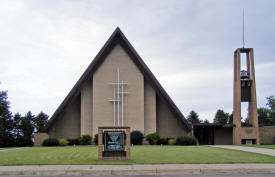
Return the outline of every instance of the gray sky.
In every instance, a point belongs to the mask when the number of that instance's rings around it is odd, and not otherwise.
[[[223,109],[228,112],[232,112],[233,100],[233,53],[236,48],[242,47],[242,11],[245,7],[245,29],[246,47],[254,48],[257,90],[258,107],[265,106],[266,101],[265,97],[275,94],[275,78],[273,72],[275,68],[275,54],[274,49],[275,33],[275,1],[269,0],[206,0],[151,1],[145,0],[128,0],[100,1],[80,0],[76,1],[48,0],[28,0],[0,0],[0,7],[0,90],[7,90],[13,113],[19,112],[23,115],[30,109],[35,115],[42,110],[51,116],[118,25],[182,112],[186,117],[192,109],[199,113],[200,118],[212,120],[217,109]]]

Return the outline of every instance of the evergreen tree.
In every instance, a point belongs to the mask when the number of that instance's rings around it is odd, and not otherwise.
[[[48,122],[48,118],[49,116],[43,112],[42,111],[34,118],[34,122],[35,126],[37,132],[44,132]]]
[[[12,118],[12,114],[9,110],[9,104],[8,100],[7,91],[0,91],[0,147],[14,146],[14,143],[12,134],[13,124]]]
[[[187,121],[190,123],[200,123],[201,122],[198,115],[195,111],[192,110],[188,116],[187,117]]]
[[[30,111],[26,114],[27,115],[23,117],[21,121],[21,127],[23,138],[23,145],[26,146],[32,146],[33,144],[32,137],[33,139],[34,125],[34,117],[36,116],[32,115],[31,111]]]
[[[21,122],[23,118],[22,117],[19,113],[16,113],[13,118],[13,135],[16,146],[22,146],[24,145],[23,141],[23,137]]]
[[[214,119],[214,123],[225,124],[229,123],[230,118],[229,113],[225,113],[222,109],[218,109],[215,115]]]

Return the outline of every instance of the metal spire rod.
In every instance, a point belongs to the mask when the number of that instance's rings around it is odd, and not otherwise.
[[[245,48],[245,34],[244,29],[245,31],[244,27],[245,29],[244,23],[245,23],[244,19],[245,21],[244,16],[244,7],[243,10],[243,21],[242,28],[243,26],[242,34],[243,44],[243,48]]]

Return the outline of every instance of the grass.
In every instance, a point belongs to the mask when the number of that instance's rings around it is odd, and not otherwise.
[[[0,150],[2,150],[11,149],[15,147],[8,147],[6,148],[0,148]]]
[[[0,152],[0,165],[29,165],[72,164],[164,164],[205,163],[275,163],[275,157],[271,156],[247,152],[225,149],[206,146],[136,146],[131,149],[131,161],[125,162],[97,162],[97,146],[78,146],[76,147],[68,146],[66,147],[32,147]]]

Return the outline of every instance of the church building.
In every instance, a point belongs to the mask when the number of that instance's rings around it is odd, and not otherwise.
[[[139,130],[145,135],[156,132],[162,137],[175,137],[185,135],[191,135],[191,126],[171,99],[150,70],[118,27],[99,52],[64,100],[50,119],[46,132],[45,137],[60,138],[76,138],[87,133],[93,137],[98,131],[98,127],[103,126],[127,126],[131,127],[131,131],[135,130]]]
[[[119,28],[117,28],[96,56],[83,74],[54,113],[50,119],[47,127],[45,133],[36,133],[34,136],[34,145],[40,145],[47,138],[77,138],[88,133],[93,138],[98,132],[98,127],[114,126],[119,127],[130,127],[131,131],[138,130],[142,132],[145,136],[151,133],[157,132],[160,137],[177,137],[187,135],[196,137],[200,144],[270,144],[274,143],[275,133],[275,127],[264,127],[258,125],[255,73],[254,64],[254,56],[252,48],[240,48],[235,51],[234,56],[234,89],[233,96],[234,100],[233,115],[233,124],[189,124],[178,108],[124,35]],[[249,124],[245,125],[241,124],[241,102],[248,102],[249,106]],[[241,53],[246,54],[247,69],[243,71],[240,70]]]

